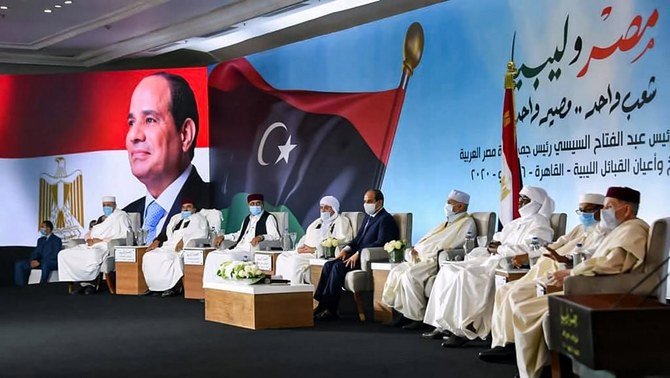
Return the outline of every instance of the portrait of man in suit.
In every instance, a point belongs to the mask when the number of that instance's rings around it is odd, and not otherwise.
[[[146,195],[133,202],[123,209],[127,212],[137,212],[141,214],[143,228],[148,231],[147,240],[151,240],[165,229],[168,219],[180,211],[180,202],[182,198],[192,198],[205,208],[210,206],[209,185],[204,182],[191,162],[194,156],[199,124],[199,117],[195,95],[188,82],[182,77],[174,74],[159,72],[143,78],[136,87],[131,97],[128,118],[128,129],[126,137],[126,147],[132,174],[146,186]]]

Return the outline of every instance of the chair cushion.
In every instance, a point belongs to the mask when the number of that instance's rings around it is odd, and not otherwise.
[[[360,270],[355,270],[347,273],[345,277],[344,288],[349,291],[355,292],[359,292],[370,291],[372,290],[370,281],[371,281],[370,275],[368,272]]]

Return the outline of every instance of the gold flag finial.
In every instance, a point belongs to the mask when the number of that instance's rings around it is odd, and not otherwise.
[[[406,33],[404,44],[403,61],[403,71],[411,76],[414,70],[419,64],[422,56],[424,45],[424,35],[422,26],[417,21],[411,24]]]
[[[507,70],[505,76],[505,89],[514,89],[515,85],[514,78],[517,72],[515,65],[513,61],[509,61],[507,64]]]

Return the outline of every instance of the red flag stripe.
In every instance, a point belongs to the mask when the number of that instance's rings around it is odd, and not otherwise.
[[[101,72],[49,75],[0,75],[0,153],[0,158],[23,158],[107,150],[124,150],[130,99],[135,86],[142,78],[159,70],[136,70],[138,71]],[[160,70],[180,75],[188,81],[195,93],[200,117],[199,133],[197,147],[209,147],[209,134],[207,88],[207,68],[193,68]]]

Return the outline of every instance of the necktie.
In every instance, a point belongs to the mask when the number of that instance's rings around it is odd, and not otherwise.
[[[145,212],[144,224],[142,228],[148,231],[147,236],[146,243],[152,242],[156,235],[156,227],[159,222],[166,212],[156,201],[152,201],[147,208]]]

